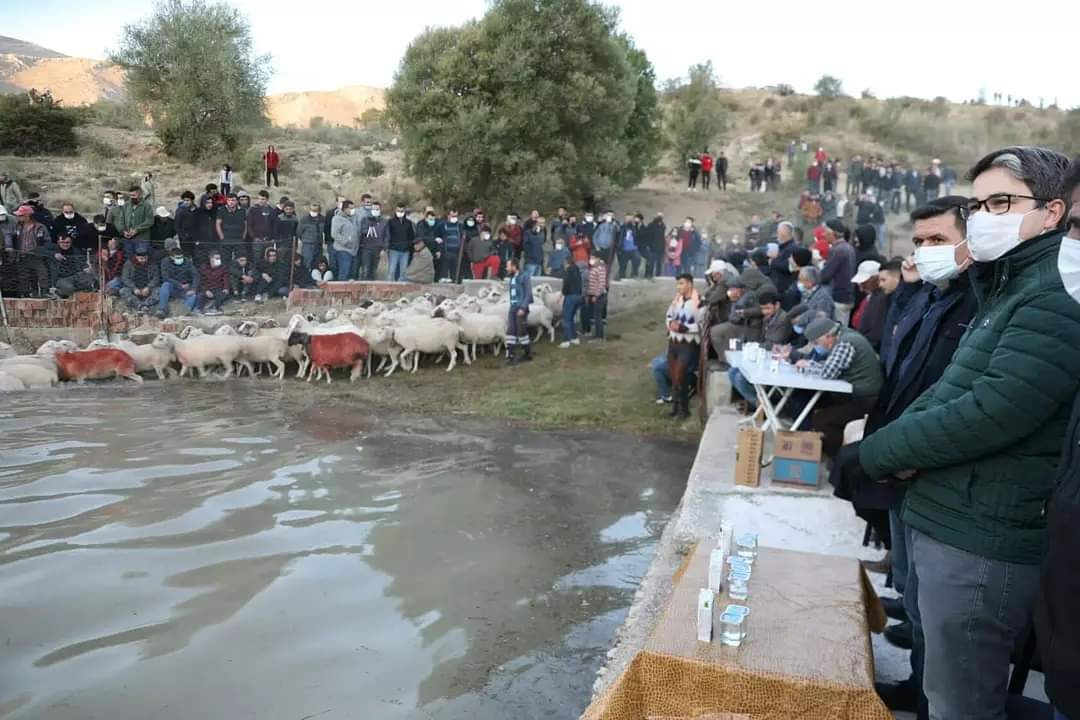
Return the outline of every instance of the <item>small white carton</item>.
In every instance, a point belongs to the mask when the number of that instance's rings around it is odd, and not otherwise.
[[[713,625],[712,611],[715,598],[713,591],[707,588],[699,590],[697,614],[697,640],[701,642],[711,642]]]

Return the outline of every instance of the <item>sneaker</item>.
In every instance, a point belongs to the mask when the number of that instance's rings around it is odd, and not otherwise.
[[[50,287],[47,292],[47,298],[55,300],[60,298],[56,287]]]
[[[256,294],[254,297],[254,302],[258,303],[262,303],[264,300],[264,298],[262,294]]]
[[[566,349],[570,348],[572,343],[569,341],[565,341],[561,343],[560,343],[558,347],[562,349]]]
[[[223,314],[223,310],[211,308],[204,311],[204,315],[209,316],[219,316]]]
[[[662,399],[665,404],[669,404],[673,402],[673,400],[672,396],[664,396]]]
[[[655,404],[659,405],[663,405],[667,401],[662,397],[656,399]]]
[[[888,617],[897,620],[904,621],[908,619],[908,615],[904,606],[904,602],[902,598],[884,597],[880,598],[883,609]]]
[[[571,344],[577,346],[581,344],[581,342],[580,338],[575,337],[574,339],[570,341]]]
[[[167,312],[163,310],[158,310],[156,313],[156,317],[159,319],[165,319],[167,316]]]

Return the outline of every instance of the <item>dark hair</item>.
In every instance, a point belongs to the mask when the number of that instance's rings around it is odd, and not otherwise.
[[[230,192],[226,197],[228,198],[226,199],[238,199],[238,196],[234,193]]]
[[[347,199],[342,202],[342,209],[347,209],[345,208],[350,207],[354,206],[354,205],[353,201]]]
[[[858,226],[855,230],[856,246],[862,250],[874,250],[877,231],[873,225],[867,224]]]
[[[766,249],[762,248],[757,248],[750,254],[751,261],[757,266],[767,266],[770,262]]]
[[[850,229],[840,220],[836,218],[832,218],[825,223],[826,227],[833,231],[838,236],[846,240],[850,239],[851,233]]]
[[[108,195],[115,196],[115,192],[111,190],[106,190],[102,193],[105,195]]]
[[[759,305],[769,305],[779,303],[780,300],[776,292],[772,290],[765,290],[758,293],[758,301]]]
[[[512,263],[515,268],[521,267],[520,266],[518,259],[512,256],[507,258],[506,263],[509,267]]]
[[[97,214],[93,216],[92,222],[95,224],[100,223],[106,223],[106,216],[101,214]]]
[[[269,199],[270,195],[268,191],[264,190],[260,190],[258,193],[259,196],[264,198]]]
[[[812,264],[812,252],[809,248],[799,247],[793,250],[791,256],[798,267],[804,267]]]
[[[217,184],[212,183],[208,183],[205,187],[205,191],[208,193],[216,191],[218,188]]]
[[[681,273],[676,276],[676,280],[685,280],[693,284],[694,280],[693,275],[689,273]]]
[[[892,258],[881,265],[880,270],[883,271],[897,273],[901,273],[902,269],[902,260],[898,258]]]
[[[370,200],[373,196],[369,193],[366,192],[361,195],[361,203],[365,200]]]
[[[1010,146],[990,153],[979,160],[968,172],[967,179],[971,181],[988,170],[997,167],[1005,169],[1008,173],[1028,186],[1033,196],[1047,200],[1061,197],[1062,181],[1070,165],[1068,157],[1061,153],[1047,148],[1031,146]]]
[[[966,222],[961,212],[961,207],[966,203],[967,197],[954,195],[937,198],[917,208],[910,213],[910,219],[913,223],[920,220],[925,220],[944,215],[951,212],[957,227],[962,233],[966,233]]]
[[[185,190],[181,195],[181,199],[190,200],[194,200],[195,198],[193,192],[189,190]]]
[[[1062,181],[1061,194],[1067,205],[1071,205],[1071,197],[1076,188],[1080,185],[1080,155],[1072,161],[1067,170]]]

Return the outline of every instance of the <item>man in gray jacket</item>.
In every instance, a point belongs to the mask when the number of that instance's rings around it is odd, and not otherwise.
[[[355,213],[354,203],[347,199],[343,204],[340,212],[334,215],[331,225],[331,235],[333,242],[333,249],[336,260],[337,273],[336,277],[341,280],[351,279],[356,259],[359,249],[359,237],[358,226],[354,219]]]

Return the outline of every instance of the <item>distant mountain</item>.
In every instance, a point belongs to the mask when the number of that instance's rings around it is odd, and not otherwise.
[[[61,53],[18,39],[0,35],[0,55],[7,54],[21,56],[29,58],[63,58],[68,57]]]
[[[119,67],[103,61],[71,57],[16,38],[0,36],[0,93],[24,92],[32,88],[51,91],[53,96],[68,106],[88,105],[101,100],[120,100],[125,96],[124,71]],[[309,127],[312,119],[318,117],[327,125],[353,126],[361,115],[369,109],[382,109],[385,104],[385,89],[363,86],[350,86],[331,91],[295,92],[272,95],[267,98],[268,112],[272,123],[277,126]]]
[[[382,110],[385,105],[385,89],[366,86],[348,86],[330,91],[291,92],[267,96],[268,114],[273,125],[281,127],[309,127],[312,119],[318,117],[327,125],[354,126],[358,118],[366,111],[372,109]]]

